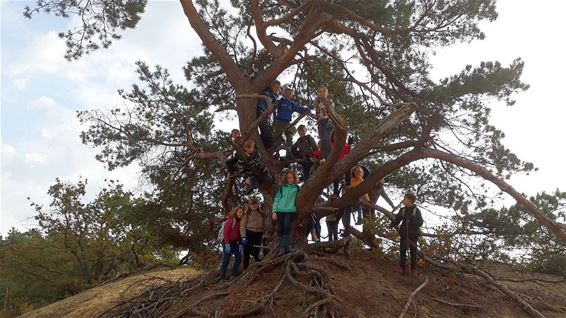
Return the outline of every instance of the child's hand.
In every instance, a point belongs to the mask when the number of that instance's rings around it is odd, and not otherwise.
[[[272,219],[273,221],[277,221],[277,215],[274,211],[272,214]]]

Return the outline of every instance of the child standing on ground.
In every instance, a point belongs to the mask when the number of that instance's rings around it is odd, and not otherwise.
[[[253,256],[256,262],[260,261],[259,256],[259,248],[254,245],[262,245],[262,240],[264,228],[264,223],[265,217],[263,211],[260,207],[260,203],[258,198],[254,197],[248,201],[249,205],[243,218],[240,224],[240,234],[242,237],[242,245],[244,246],[243,269],[246,270],[249,265],[250,256]]]
[[[297,175],[294,171],[290,170],[285,173],[282,182],[282,184],[277,191],[274,199],[273,208],[272,219],[277,222],[277,232],[279,239],[279,249],[278,256],[291,252],[291,232],[294,219],[297,212],[296,205],[296,197],[300,187],[298,185],[299,179]]]
[[[411,259],[411,265],[410,272],[411,276],[417,276],[417,246],[420,233],[420,227],[424,224],[420,210],[415,206],[416,196],[411,193],[406,193],[402,202],[404,207],[400,209],[395,219],[391,224],[391,227],[395,227],[401,223],[400,234],[400,272],[404,274],[407,272],[406,263],[406,254],[407,246],[409,246]]]
[[[241,239],[240,234],[240,221],[244,215],[244,208],[241,206],[237,206],[230,212],[229,217],[224,226],[223,253],[223,259],[220,272],[220,278],[222,283],[226,278],[226,273],[232,254],[236,258],[232,268],[232,278],[237,276],[241,262],[240,243]]]

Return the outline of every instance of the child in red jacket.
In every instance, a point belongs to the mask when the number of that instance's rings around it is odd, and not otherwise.
[[[224,226],[223,253],[224,254],[222,264],[221,263],[220,276],[221,282],[225,281],[227,268],[230,261],[231,255],[235,255],[235,261],[232,268],[232,277],[236,277],[238,275],[238,271],[240,267],[241,261],[240,243],[241,239],[240,234],[240,221],[244,215],[244,208],[241,206],[236,206],[230,213],[229,217]]]

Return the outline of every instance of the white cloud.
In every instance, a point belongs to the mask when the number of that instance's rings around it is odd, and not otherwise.
[[[56,106],[54,99],[44,96],[42,96],[29,102],[28,107],[28,108],[33,109],[38,109],[43,110],[55,108]]]
[[[25,163],[30,164],[41,164],[46,163],[47,157],[47,156],[42,154],[36,153],[26,153],[25,156]]]

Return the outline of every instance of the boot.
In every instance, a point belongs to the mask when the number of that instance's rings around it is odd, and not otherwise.
[[[278,238],[278,252],[277,256],[281,256],[285,254],[284,236],[282,236]]]
[[[291,235],[286,235],[286,242],[285,240],[286,245],[285,249],[286,253],[294,252],[295,250],[296,249],[292,247],[292,242]]]
[[[410,276],[413,277],[418,277],[418,274],[417,269],[411,269],[410,272]]]

